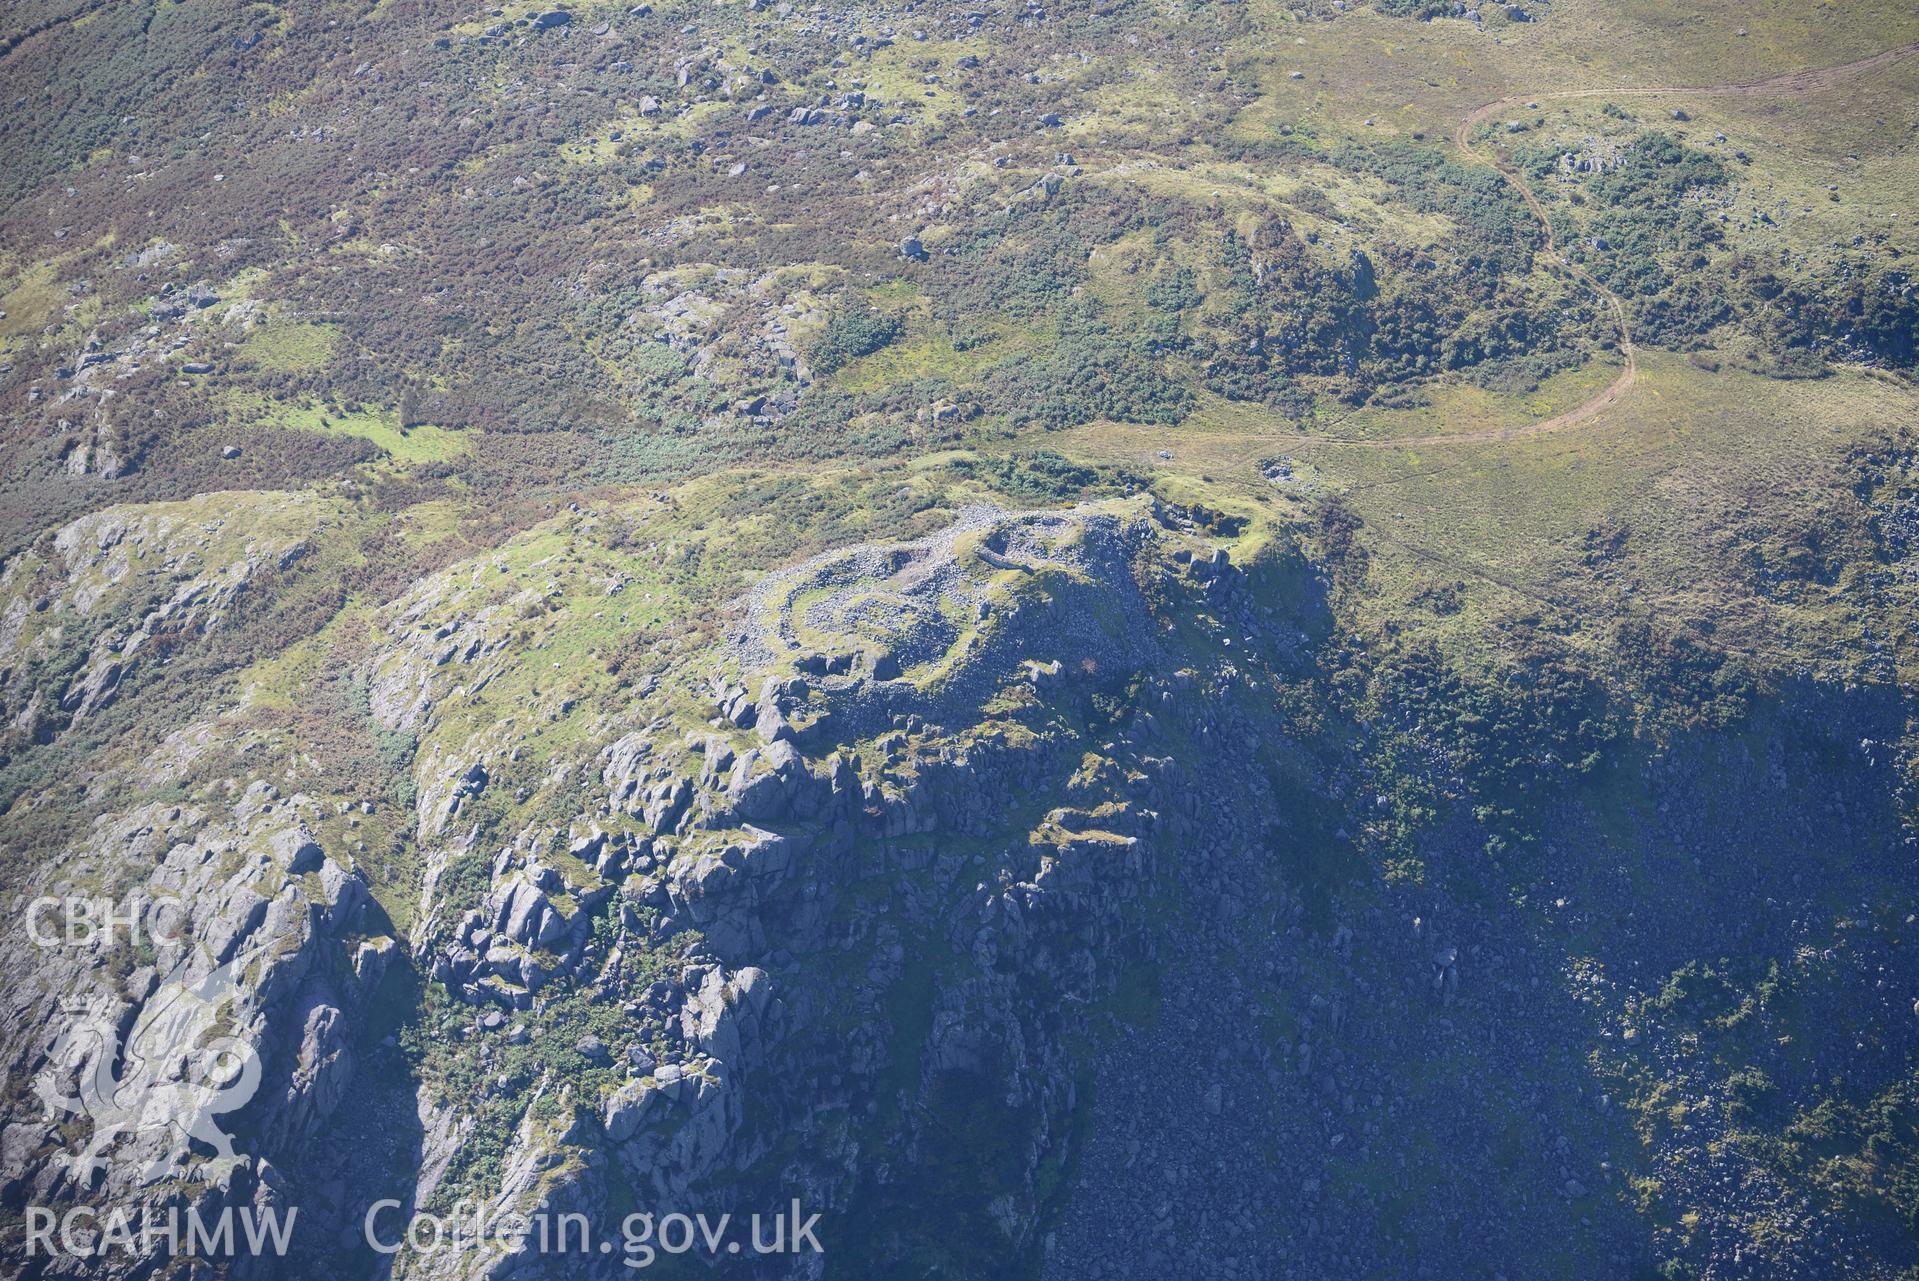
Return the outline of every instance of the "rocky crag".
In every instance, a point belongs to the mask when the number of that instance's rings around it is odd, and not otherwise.
[[[1166,592],[1226,599],[1236,571],[1174,511],[1141,501],[1055,514],[969,508],[952,528],[918,543],[848,548],[771,577],[741,602],[722,650],[648,677],[556,770],[575,770],[578,812],[487,838],[478,815],[521,749],[510,724],[491,721],[453,757],[439,750],[446,706],[525,656],[491,630],[509,609],[470,609],[455,586],[486,571],[460,565],[381,612],[386,643],[365,658],[368,707],[390,732],[420,735],[411,833],[423,852],[416,918],[401,933],[371,899],[346,840],[380,799],[282,794],[270,777],[251,777],[210,802],[148,805],[108,818],[28,887],[36,893],[177,896],[192,906],[179,944],[130,969],[121,953],[60,952],[8,985],[13,1079],[84,1069],[54,1056],[76,1000],[117,1028],[139,1024],[159,983],[197,983],[225,965],[238,983],[229,1029],[258,1048],[263,1082],[245,1116],[258,1154],[171,1173],[234,1198],[279,1196],[346,1096],[402,1052],[394,1036],[373,1040],[379,985],[390,960],[445,990],[445,1020],[474,1071],[455,1081],[428,1064],[417,1087],[414,1151],[398,1153],[410,1203],[425,1208],[472,1194],[525,1214],[679,1202],[697,1190],[728,1206],[786,1188],[828,1211],[903,1193],[917,1151],[942,1145],[955,1092],[1000,1115],[989,1138],[998,1171],[973,1208],[1005,1247],[1029,1252],[1069,1138],[1077,1078],[1069,1048],[1143,943],[1140,907],[1155,890],[1165,810],[1187,806],[1169,728],[1160,723],[1198,677],[1173,663]],[[20,1117],[9,1130],[7,1179],[33,1201],[137,1196],[127,1161],[94,1188],[64,1172],[60,1130]],[[216,717],[175,734],[170,755],[140,763],[143,787],[163,787],[233,727]],[[482,1249],[398,1259],[402,1274],[513,1275],[516,1255]],[[361,1210],[334,1180],[316,1214],[305,1178],[308,1222],[348,1238]],[[179,592],[144,611],[147,619],[178,609]]]
[[[235,1275],[541,1276],[553,1261],[513,1239],[375,1255],[361,1228],[370,1206],[390,1198],[382,1235],[477,1202],[495,1216],[579,1214],[607,1226],[635,1208],[770,1212],[795,1199],[823,1216],[826,1255],[718,1261],[727,1275],[881,1275],[906,1265],[983,1276],[1009,1264],[1052,1278],[1123,1275],[1201,1258],[1221,1277],[1258,1276],[1273,1261],[1327,1275],[1382,1269],[1404,1231],[1523,1271],[1552,1222],[1570,1259],[1653,1259],[1636,1201],[1666,1180],[1698,1190],[1692,1239],[1715,1276],[1899,1255],[1872,1219],[1841,1227],[1788,1185],[1725,1095],[1726,1038],[1740,1038],[1742,1106],[1789,1118],[1841,1059],[1852,1088],[1891,1098],[1910,1047],[1899,997],[1918,980],[1878,888],[1898,854],[1897,700],[1786,690],[1728,731],[1618,749],[1604,777],[1542,796],[1548,841],[1502,871],[1483,821],[1456,807],[1419,845],[1420,869],[1379,877],[1367,865],[1403,775],[1464,791],[1455,760],[1381,766],[1390,727],[1341,694],[1343,652],[1314,563],[1213,513],[1137,496],[1036,513],[974,504],[922,537],[842,546],[758,579],[690,641],[645,620],[672,583],[634,567],[692,554],[596,508],[427,577],[326,640],[372,742],[391,746],[401,777],[373,784],[313,766],[316,748],[254,682],[136,758],[114,757],[65,784],[100,802],[92,827],[22,878],[21,895],[184,903],[168,937],[38,949],[4,984],[9,1103],[0,1156],[8,1205],[299,1208],[292,1253],[233,1265]],[[245,559],[214,555],[227,524],[135,509],[73,524],[9,574],[10,706],[73,707],[40,737],[81,733],[100,661],[121,662],[136,704],[150,639],[183,618],[168,659],[217,642],[251,573],[300,573],[299,539],[254,535]],[[649,627],[644,663],[593,653],[609,681],[570,684],[555,647]],[[163,1100],[232,1137],[232,1153],[139,1115]],[[36,1275],[144,1276],[138,1258],[36,1261]],[[46,674],[53,629],[95,633],[87,666]],[[1778,958],[1749,1000],[1727,972],[1690,957]],[[1694,888],[1671,902],[1639,892],[1645,866]],[[234,508],[264,530],[301,518],[261,499]],[[574,1275],[623,1272],[620,1254],[568,1259]],[[1878,905],[1827,919],[1822,899]]]

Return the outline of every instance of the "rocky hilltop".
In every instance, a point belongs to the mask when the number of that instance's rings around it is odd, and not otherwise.
[[[1910,1281],[1919,1274],[1919,246],[1919,8],[1629,0],[862,0],[148,2],[12,0],[0,20],[0,1273],[36,1279],[687,1278],[1623,1278],[1627,1281]]]
[[[1032,512],[974,503],[920,538],[842,546],[769,575],[716,610],[717,644],[651,647],[652,669],[571,693],[542,657],[595,623],[643,610],[670,505],[580,510],[365,610],[349,673],[368,734],[408,748],[398,786],[335,788],[258,686],[81,783],[113,804],[25,884],[28,894],[184,902],[185,926],[154,945],[44,950],[6,979],[9,1079],[76,1083],[118,1043],[205,1044],[217,1033],[257,1049],[257,1085],[238,1106],[240,1149],[207,1161],[163,1127],[123,1126],[114,1160],[93,1171],[64,1126],[19,1111],[6,1129],[6,1186],[31,1203],[299,1207],[300,1269],[322,1276],[376,1265],[358,1227],[377,1200],[428,1216],[477,1199],[499,1212],[617,1221],[629,1206],[699,1204],[745,1213],[795,1197],[830,1220],[828,1254],[747,1269],[780,1276],[928,1256],[969,1271],[1010,1256],[1059,1278],[1129,1267],[1104,1225],[1137,1221],[1150,1267],[1202,1254],[1247,1277],[1274,1256],[1315,1270],[1381,1267],[1379,1216],[1399,1216],[1517,1261],[1534,1246],[1514,1216],[1563,1217],[1580,1251],[1632,1253],[1641,1229],[1622,1202],[1635,1073],[1655,1072],[1675,1102],[1703,1088],[1639,988],[1602,975],[1719,948],[1797,956],[1770,981],[1839,994],[1861,974],[1905,972],[1899,927],[1866,922],[1808,951],[1809,887],[1790,861],[1837,823],[1860,844],[1857,863],[1827,860],[1825,890],[1872,876],[1895,817],[1869,757],[1851,786],[1815,803],[1806,754],[1847,753],[1801,700],[1765,712],[1760,740],[1695,735],[1614,782],[1648,817],[1634,844],[1690,841],[1702,886],[1740,866],[1744,886],[1709,914],[1676,912],[1578,853],[1612,838],[1597,799],[1571,794],[1519,900],[1486,900],[1470,826],[1429,845],[1429,879],[1369,885],[1349,826],[1387,808],[1364,719],[1306,709],[1325,660],[1327,575],[1215,513],[1137,496]],[[17,574],[6,617],[100,631],[86,652],[131,654],[197,604],[198,640],[217,635],[250,566],[292,554],[257,536],[251,556],[161,592],[130,570],[155,555],[176,579],[213,560],[230,523],[204,520],[185,551],[174,511],[130,510],[74,523],[53,540],[62,559]],[[514,1277],[546,1266],[522,1241],[475,1241],[391,1258],[397,1275]],[[1806,1263],[1870,1245],[1776,1199],[1762,1210]],[[1555,936],[1616,912],[1623,961],[1557,956]],[[1434,1181],[1517,1171],[1510,1199],[1428,1198]],[[128,1057],[115,1096],[153,1099],[161,1063]],[[1760,1211],[1741,1195],[1716,1206],[1711,1230],[1736,1233]],[[1699,1149],[1662,1146],[1654,1167],[1693,1181]],[[1873,1040],[1850,1070],[1880,1080],[1897,1042]],[[239,506],[266,527],[290,512],[263,494]],[[110,1258],[63,1274],[136,1275]],[[1836,712],[1854,725],[1890,714],[1862,703]],[[1723,779],[1712,807],[1693,790],[1702,772]],[[95,666],[79,667],[66,688],[100,688]],[[1351,1153],[1376,1181],[1338,1179]],[[1764,1166],[1733,1157],[1746,1188]],[[1903,1015],[1882,983],[1881,1017]]]
[[[770,577],[737,603],[728,645],[646,676],[541,764],[538,804],[519,785],[514,808],[541,818],[484,844],[475,814],[524,776],[528,734],[514,718],[454,715],[530,654],[508,631],[530,594],[492,561],[450,566],[375,615],[376,644],[361,662],[368,710],[385,731],[419,736],[408,836],[423,853],[417,884],[382,887],[418,904],[404,932],[373,902],[359,861],[374,799],[286,790],[269,737],[240,727],[245,707],[182,728],[120,784],[183,796],[103,815],[72,855],[47,861],[27,890],[64,899],[106,891],[187,902],[191,925],[136,967],[123,955],[57,953],[8,981],[10,1062],[20,1080],[63,1065],[62,1021],[79,1005],[109,1028],[143,1025],[154,1000],[224,970],[243,993],[229,1025],[261,1048],[260,1158],[191,1171],[216,1199],[313,1194],[312,1153],[336,1147],[341,1099],[371,1090],[400,1047],[374,1036],[390,964],[445,988],[429,1024],[407,1188],[422,1208],[501,1182],[498,1204],[528,1213],[578,1208],[605,1217],[626,1197],[675,1204],[696,1187],[744,1204],[761,1181],[829,1207],[892,1194],[899,1154],[929,1143],[925,1118],[944,1091],[961,1090],[1010,1118],[993,1142],[1016,1166],[978,1207],[1011,1248],[1033,1247],[1047,1180],[1065,1157],[1078,1077],[1068,1050],[1129,965],[1152,955],[1140,909],[1155,890],[1167,806],[1175,832],[1195,813],[1175,744],[1211,728],[1198,671],[1158,677],[1180,645],[1168,593],[1226,606],[1237,596],[1230,556],[1161,504],[1131,499],[1052,514],[974,507],[930,539],[842,549]],[[140,1195],[128,1177],[94,1187],[65,1163],[59,1130],[13,1129],[6,1178],[35,1197]],[[75,522],[55,546],[143,544],[168,529],[165,512]],[[212,627],[224,601],[200,581],[122,608],[139,616],[123,655],[189,601],[206,600]],[[113,617],[88,590],[97,563],[71,557],[61,599],[47,610]],[[407,1272],[511,1275],[513,1259],[401,1260]],[[191,789],[196,764],[210,752],[272,764]],[[338,1203],[338,1233],[365,1209]],[[133,597],[124,564],[104,577]]]

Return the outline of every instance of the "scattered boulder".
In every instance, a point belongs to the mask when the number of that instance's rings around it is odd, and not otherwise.
[[[625,1142],[637,1131],[659,1094],[657,1089],[641,1081],[628,1081],[607,1098],[602,1113],[602,1124],[608,1139],[615,1143]]]

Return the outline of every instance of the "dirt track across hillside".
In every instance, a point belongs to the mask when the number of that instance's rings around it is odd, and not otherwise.
[[[1816,92],[1851,78],[1895,63],[1919,51],[1919,42],[1912,42],[1848,64],[1786,73],[1754,81],[1706,86],[1663,86],[1592,88],[1509,96],[1483,105],[1467,115],[1454,131],[1454,144],[1465,158],[1483,160],[1494,167],[1518,192],[1543,229],[1545,256],[1597,295],[1613,318],[1625,364],[1615,381],[1578,406],[1539,422],[1504,429],[1381,440],[1366,440],[1319,437],[1319,442],[1365,448],[1397,448],[1443,444],[1493,443],[1559,431],[1585,422],[1622,401],[1637,381],[1638,363],[1627,314],[1620,299],[1562,252],[1554,240],[1550,218],[1536,195],[1519,173],[1494,156],[1484,156],[1473,148],[1471,135],[1479,126],[1529,103],[1583,98],[1669,95],[1706,96],[1773,96]]]

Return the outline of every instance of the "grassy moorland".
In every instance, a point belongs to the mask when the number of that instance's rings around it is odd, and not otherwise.
[[[1203,1257],[1211,1274],[1411,1275],[1414,1258],[1469,1276],[1911,1277],[1919,1267],[1919,974],[1911,955],[1919,797],[1919,387],[1919,12],[1906,3],[1369,0],[979,5],[269,3],[20,0],[0,27],[0,853],[6,888],[139,885],[179,849],[268,878],[202,895],[214,916],[326,881],[277,858],[268,820],[293,819],[374,905],[308,966],[346,1052],[259,982],[280,1099],[356,1062],[363,1115],[263,1109],[246,1122],[329,1228],[358,1222],[337,1186],[400,1180],[434,1206],[477,1192],[517,1205],[622,1208],[700,1191],[725,1204],[801,1184],[843,1217],[826,1275],[1117,1275]],[[20,1081],[54,1040],[34,991],[141,974],[127,953],[89,972],[17,982]],[[17,1218],[62,1135],[12,1126],[30,1087],[13,1085],[1,1209]],[[1157,1234],[1118,1262],[1113,1224]]]

